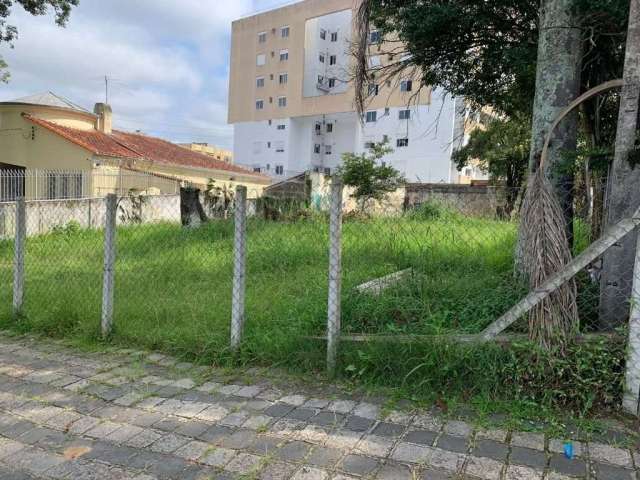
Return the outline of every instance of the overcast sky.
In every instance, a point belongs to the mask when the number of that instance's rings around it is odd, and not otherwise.
[[[33,17],[25,13],[20,6],[15,6],[8,23],[16,25],[20,31],[14,49],[0,43],[0,54],[9,65],[12,77],[8,85],[0,83],[0,101],[50,90],[90,109],[105,97],[104,75],[110,78],[109,103],[113,106],[115,127],[127,130],[139,130],[175,141],[205,141],[227,147],[232,147],[232,128],[226,124],[230,35],[231,21],[241,16],[291,2],[280,0],[80,0],[80,6],[74,9],[67,27],[63,29],[56,26],[51,17]]]

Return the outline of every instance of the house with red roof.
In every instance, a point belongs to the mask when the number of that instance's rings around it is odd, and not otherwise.
[[[108,104],[96,103],[93,113],[60,96],[49,92],[0,103],[0,171],[27,172],[31,170],[48,172],[43,185],[26,184],[9,188],[0,181],[0,200],[9,200],[20,190],[30,198],[29,190],[39,190],[38,198],[76,198],[98,196],[127,189],[157,193],[176,193],[176,185],[192,185],[204,190],[212,179],[217,186],[246,185],[250,196],[259,196],[264,188],[271,183],[269,177],[195,151],[189,150],[161,138],[113,129],[112,109]]]

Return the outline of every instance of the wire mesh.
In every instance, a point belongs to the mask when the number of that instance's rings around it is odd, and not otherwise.
[[[244,287],[234,283],[234,232],[237,221],[235,185],[214,186],[201,193],[191,187],[180,190],[174,180],[120,170],[112,189],[95,189],[107,181],[86,180],[91,197],[43,199],[34,196],[26,202],[25,324],[54,334],[98,335],[100,328],[103,284],[106,192],[117,194],[115,249],[113,334],[127,341],[216,359],[229,352],[232,305],[237,305],[236,316],[243,319],[241,351],[248,359],[267,362],[288,362],[318,366],[324,363],[326,345],[315,337],[350,335],[422,336],[478,333],[507,311],[529,291],[528,283],[513,273],[523,191],[487,186],[409,185],[378,200],[354,198],[354,189],[346,185],[334,208],[339,208],[341,229],[330,229],[333,180],[322,174],[300,175],[262,190],[246,191],[246,234],[237,238],[245,252]],[[602,320],[603,301],[616,309],[612,319],[621,326],[629,319],[631,276],[618,275],[616,289],[604,289],[603,258],[597,258],[575,277],[581,332],[595,332],[611,324]],[[576,186],[570,191],[571,247],[576,256],[602,235],[605,185]],[[0,316],[11,319],[15,222],[15,201],[0,202]],[[25,175],[23,194],[30,192],[26,185],[51,178],[51,171]],[[20,185],[20,175],[10,174],[0,185]],[[526,321],[519,321],[510,330],[526,333]],[[73,172],[56,172],[55,179],[73,178]]]

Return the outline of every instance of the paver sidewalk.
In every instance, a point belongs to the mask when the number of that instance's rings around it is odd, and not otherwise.
[[[219,371],[194,367],[160,354],[126,351],[111,354],[79,353],[56,342],[0,336],[0,479],[93,479],[116,480],[190,479],[341,480],[360,478],[391,479],[560,479],[578,478],[639,480],[640,452],[600,442],[574,443],[576,457],[571,461],[562,456],[563,441],[531,433],[476,429],[463,421],[447,421],[426,411],[384,411],[374,401],[313,395],[291,386],[289,391],[276,388],[271,381],[253,376],[247,384],[227,384]]]

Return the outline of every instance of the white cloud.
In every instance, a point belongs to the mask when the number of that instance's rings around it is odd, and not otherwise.
[[[284,2],[276,0],[82,0],[79,7],[73,11],[67,28],[57,28],[50,16],[32,17],[16,6],[9,22],[17,26],[21,35],[12,50],[6,45],[0,46],[0,54],[9,62],[12,78],[10,85],[0,85],[0,101],[48,90],[58,93],[88,108],[104,98],[104,74],[110,77],[110,97],[116,124],[125,129],[137,129],[178,141],[206,141],[230,147],[232,143],[232,128],[226,124],[230,30],[232,19]]]

